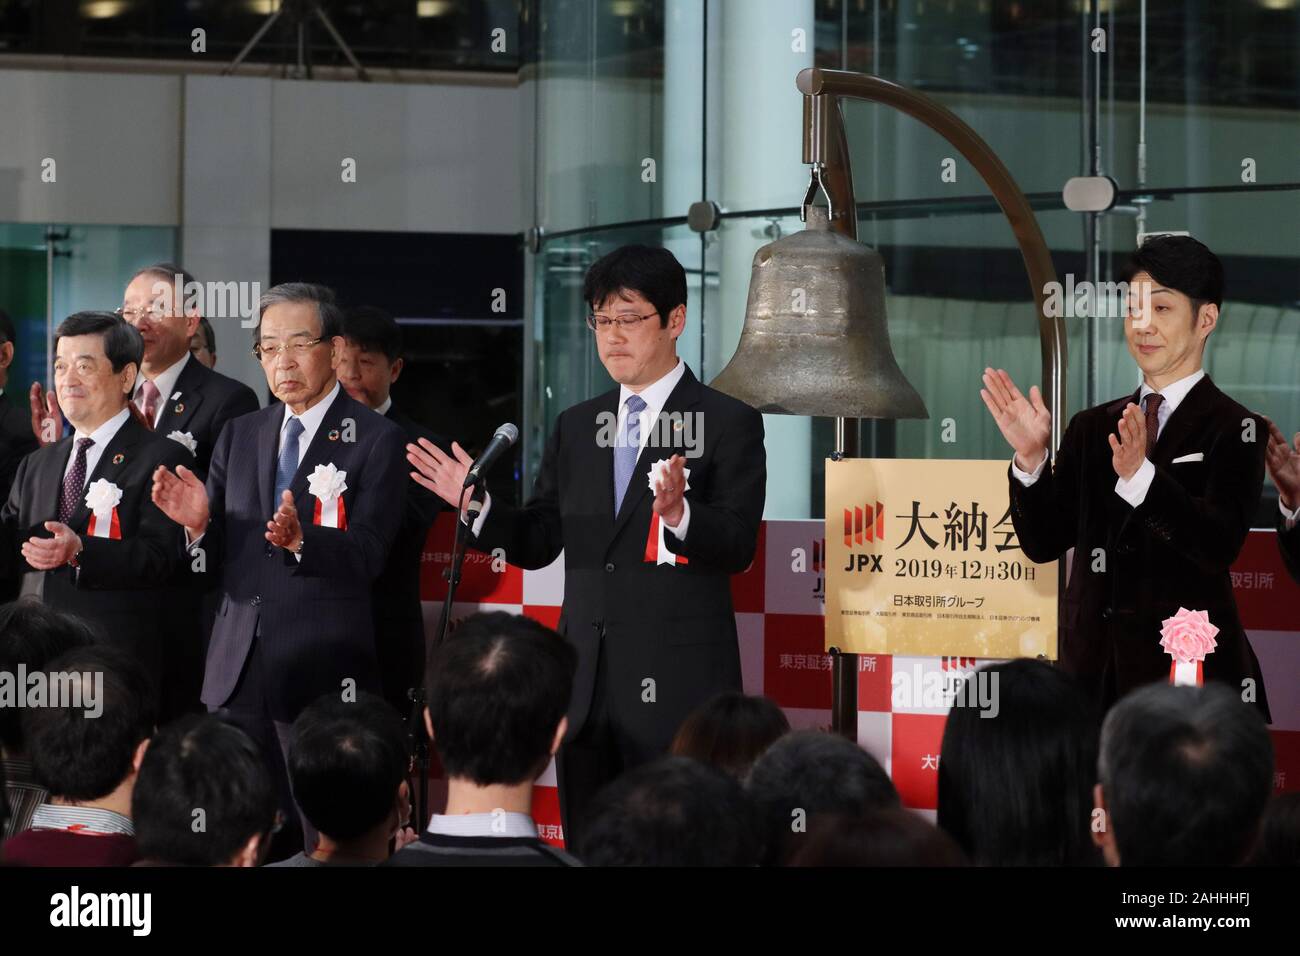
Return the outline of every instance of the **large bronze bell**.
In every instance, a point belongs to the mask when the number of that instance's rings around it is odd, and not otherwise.
[[[890,346],[884,300],[884,262],[876,251],[830,229],[826,207],[810,206],[806,208],[806,229],[762,246],[754,256],[745,320],[739,345],[730,362],[710,385],[766,413],[851,418],[894,419],[930,417],[922,399],[900,370]]]

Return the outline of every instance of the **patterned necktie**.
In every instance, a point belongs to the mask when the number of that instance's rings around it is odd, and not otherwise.
[[[283,491],[289,487],[299,464],[299,437],[305,429],[299,418],[290,416],[286,424],[277,468],[275,493],[272,505],[275,510],[279,508]]]
[[[1151,392],[1146,398],[1145,422],[1146,426],[1146,457],[1150,458],[1157,441],[1159,428],[1158,410],[1165,399],[1159,392]]]
[[[625,402],[628,411],[620,439],[615,448],[614,469],[614,512],[617,517],[626,493],[640,450],[641,411],[646,408],[646,403],[640,396],[633,394]]]
[[[155,426],[156,415],[160,401],[161,395],[157,387],[152,381],[145,379],[137,393],[137,406],[141,411],[148,425],[151,429]]]
[[[59,522],[66,525],[70,522],[85,484],[87,472],[87,449],[95,443],[89,437],[77,439],[73,465],[64,478],[57,516]]]

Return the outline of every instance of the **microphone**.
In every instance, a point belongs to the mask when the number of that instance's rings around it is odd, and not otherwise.
[[[482,473],[486,471],[518,440],[518,429],[514,424],[506,423],[499,427],[485,449],[472,464],[464,481],[463,488],[468,488],[477,484],[482,480]]]

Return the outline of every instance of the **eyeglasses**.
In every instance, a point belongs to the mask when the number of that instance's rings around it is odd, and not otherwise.
[[[639,315],[635,313],[621,313],[613,317],[599,314],[588,314],[586,318],[588,327],[593,331],[607,331],[616,324],[625,331],[633,328],[643,321],[659,313],[655,311],[644,315]]]
[[[119,316],[130,322],[141,319],[156,323],[169,316],[167,311],[162,305],[155,305],[147,309],[128,309],[120,307],[114,311],[115,315]]]
[[[307,340],[299,340],[275,346],[263,347],[260,343],[253,346],[252,354],[261,361],[272,359],[277,355],[287,352],[296,358],[304,356],[312,348],[322,342],[322,338]]]

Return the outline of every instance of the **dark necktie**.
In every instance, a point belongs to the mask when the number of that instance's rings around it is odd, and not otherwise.
[[[1146,398],[1146,410],[1145,414],[1146,430],[1146,457],[1150,458],[1157,441],[1159,428],[1158,410],[1165,399],[1159,392],[1151,392]]]
[[[87,467],[86,457],[88,448],[95,443],[89,437],[76,439],[73,465],[64,478],[57,516],[57,520],[61,523],[67,525],[76,509],[86,481]]]
[[[299,437],[305,429],[298,417],[290,417],[286,425],[277,468],[275,493],[272,505],[273,509],[279,509],[283,491],[289,487],[298,468],[299,460]]]

